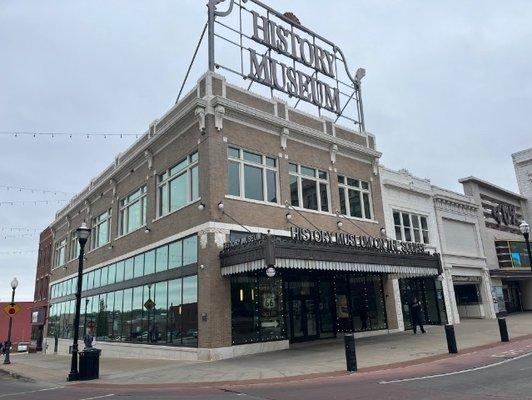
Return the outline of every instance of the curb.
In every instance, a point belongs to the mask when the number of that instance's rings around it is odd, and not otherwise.
[[[8,375],[13,378],[15,379],[33,383],[36,382],[34,379],[28,377],[9,370],[2,367],[0,367],[0,374]]]
[[[194,388],[199,389],[218,388],[224,386],[241,386],[258,384],[279,383],[286,383],[297,382],[322,378],[329,378],[356,375],[367,373],[385,371],[398,368],[402,368],[424,364],[445,359],[450,359],[473,353],[478,351],[505,346],[517,343],[525,340],[532,339],[532,334],[514,338],[509,342],[496,342],[492,343],[460,350],[458,354],[440,354],[407,361],[362,368],[358,369],[358,372],[353,374],[346,371],[335,371],[273,378],[226,381],[202,382],[178,383],[138,384],[134,384],[92,383],[94,382],[73,383],[72,386],[80,387],[93,387],[114,389],[129,388],[133,387],[145,389],[158,389],[163,388],[186,389]]]

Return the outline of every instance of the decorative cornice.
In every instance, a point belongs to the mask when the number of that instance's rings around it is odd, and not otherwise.
[[[268,113],[256,109],[250,106],[218,96],[214,96],[211,101],[213,106],[222,105],[226,110],[226,114],[228,110],[251,117],[274,126],[280,131],[284,128],[289,129],[291,135],[297,133],[320,141],[328,145],[335,144],[345,149],[363,154],[372,158],[380,158],[382,153],[353,142],[330,135],[318,130],[313,129],[278,117]]]

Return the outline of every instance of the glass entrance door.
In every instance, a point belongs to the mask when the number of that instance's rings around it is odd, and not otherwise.
[[[289,282],[289,305],[291,332],[290,339],[293,341],[303,341],[315,339],[319,337],[318,311],[319,303],[319,292],[316,282],[306,281]]]

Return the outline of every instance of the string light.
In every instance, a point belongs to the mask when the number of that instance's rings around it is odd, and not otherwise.
[[[17,238],[27,238],[37,236],[38,234],[36,231],[35,233],[31,233],[15,234],[8,234],[2,235],[0,236],[4,239]]]
[[[14,227],[0,227],[0,231],[4,231],[17,232],[21,231],[28,232],[38,232],[42,230],[38,228]]]
[[[35,138],[40,137],[48,137],[52,138],[61,137],[65,137],[71,139],[74,137],[84,137],[88,139],[91,137],[101,137],[105,139],[112,137],[124,138],[125,137],[133,137],[137,138],[141,135],[138,133],[95,133],[71,132],[41,132],[19,131],[0,131],[0,135],[5,136],[11,136],[16,138],[21,137],[31,137]]]
[[[0,189],[2,189],[8,191],[12,190],[21,192],[26,191],[28,191],[32,193],[40,193],[47,194],[47,193],[56,195],[60,194],[65,195],[73,195],[76,193],[53,190],[41,189],[25,187],[14,186],[6,185],[0,185]]]
[[[38,251],[36,250],[18,250],[16,251],[6,251],[0,252],[0,255],[15,255],[28,254],[35,253]]]
[[[25,205],[50,204],[65,203],[69,201],[70,200],[24,200],[22,201],[0,201],[0,206],[4,206]]]

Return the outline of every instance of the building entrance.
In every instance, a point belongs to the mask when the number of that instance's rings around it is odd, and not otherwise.
[[[447,323],[447,319],[442,286],[441,282],[433,278],[411,278],[407,279],[400,279],[399,282],[400,289],[404,323],[405,329],[412,329],[412,321],[410,309],[410,304],[415,296],[422,304],[424,323],[428,325],[438,325]]]
[[[318,312],[319,292],[317,283],[312,281],[301,281],[297,282],[289,282],[289,305],[291,341],[303,341],[315,339],[319,338],[318,324]]]
[[[518,281],[508,281],[503,283],[503,287],[504,299],[507,312],[511,313],[514,312],[518,312],[523,311],[521,295],[520,285]]]
[[[285,295],[287,306],[287,337],[293,342],[335,337],[338,332],[355,332],[384,329],[388,328],[384,302],[384,294],[381,275],[373,274],[319,274],[298,275],[287,273],[285,277]]]

